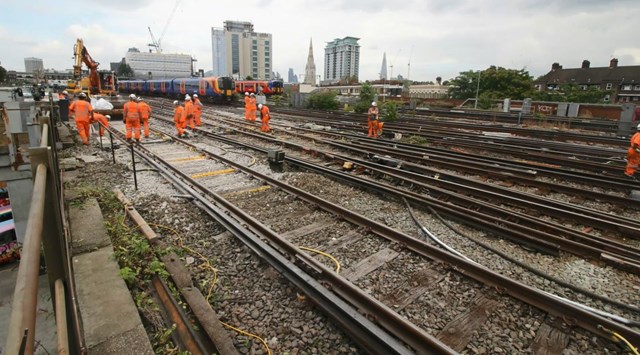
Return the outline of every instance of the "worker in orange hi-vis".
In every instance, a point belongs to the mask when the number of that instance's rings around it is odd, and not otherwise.
[[[139,142],[140,140],[140,112],[138,104],[136,101],[136,97],[134,93],[129,95],[130,101],[124,104],[123,111],[123,119],[125,123],[126,127],[126,137],[127,141],[131,142],[132,135],[134,135],[136,141]]]
[[[368,137],[377,138],[378,131],[379,117],[379,111],[376,102],[372,102],[367,114],[368,122]]]
[[[106,115],[106,116],[96,112],[94,112],[90,122],[92,124],[98,122],[100,123],[99,128],[99,136],[102,137],[104,136],[104,129],[105,127],[109,128],[109,119],[112,118],[108,115]]]
[[[138,97],[137,100],[140,113],[141,119],[144,135],[145,138],[149,138],[149,124],[148,122],[151,115],[152,111],[151,107],[140,97]]]
[[[244,93],[245,113],[245,120],[248,121],[250,120],[250,112],[251,108],[250,103],[250,97],[248,92],[246,92]]]
[[[640,162],[640,123],[637,127],[637,132],[632,136],[630,142],[630,146],[627,152],[627,162],[625,170],[625,175],[629,178],[633,180],[637,180],[635,176],[639,166]]]
[[[194,108],[193,103],[190,96],[186,94],[184,104],[184,112],[186,120],[185,123],[185,127],[183,128],[189,127],[193,129],[195,125],[194,120]]]
[[[270,118],[270,112],[268,106],[259,103],[258,108],[260,112],[262,123],[261,127],[261,131],[265,132],[267,133],[271,131],[269,124]]]
[[[249,105],[249,119],[253,124],[256,120],[256,97],[254,93],[252,93],[250,94]]]
[[[202,126],[201,125],[201,117],[203,104],[200,101],[197,94],[193,94],[193,99],[194,115],[195,125],[198,127]]]
[[[87,97],[85,93],[80,93],[78,100],[74,101],[69,107],[69,112],[71,116],[74,116],[77,129],[82,141],[84,145],[89,145],[90,127],[90,118],[92,114],[93,110],[91,104],[87,101]]]
[[[175,127],[177,131],[177,135],[178,137],[182,137],[184,130],[185,121],[184,108],[179,104],[181,103],[177,100],[173,101],[174,107],[174,119]]]

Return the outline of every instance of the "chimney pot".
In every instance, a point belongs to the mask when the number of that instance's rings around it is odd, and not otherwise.
[[[588,69],[590,66],[590,61],[586,60],[583,60],[581,69]]]
[[[556,62],[552,64],[552,70],[556,70],[561,68],[560,64]]]
[[[612,68],[616,68],[618,65],[618,59],[616,58],[612,58],[610,61],[610,66],[608,67]]]

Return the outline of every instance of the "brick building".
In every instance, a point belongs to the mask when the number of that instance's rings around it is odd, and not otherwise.
[[[585,90],[592,88],[603,90],[611,90],[611,95],[604,96],[604,101],[612,103],[620,103],[629,102],[640,104],[640,66],[618,66],[618,58],[612,58],[608,67],[590,67],[590,61],[584,60],[580,68],[575,68],[565,69],[558,63],[553,63],[552,67],[550,72],[536,80],[534,84],[537,90],[558,90],[562,84],[573,84],[578,86]]]

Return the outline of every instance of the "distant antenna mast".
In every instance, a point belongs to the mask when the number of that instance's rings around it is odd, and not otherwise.
[[[395,61],[397,58],[397,57],[401,51],[401,49],[399,49],[390,65],[390,73],[389,80],[393,80],[393,68]]]

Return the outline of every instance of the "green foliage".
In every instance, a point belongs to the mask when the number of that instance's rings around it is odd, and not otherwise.
[[[460,99],[475,98],[477,89],[478,91],[478,96],[488,99],[497,99],[510,98],[516,100],[520,100],[531,96],[534,90],[532,78],[525,69],[517,70],[492,66],[487,69],[482,71],[479,78],[477,71],[470,71],[461,72],[460,75],[448,82],[451,86],[448,93],[453,98]],[[478,89],[478,80],[480,80],[479,85]]]
[[[125,63],[121,63],[118,67],[115,73],[119,76],[117,77],[126,78],[133,78],[135,74],[133,70],[129,65]]]
[[[119,276],[123,278],[126,283],[131,287],[131,286],[135,285],[136,278],[138,274],[134,270],[129,267],[124,267],[119,270]]]
[[[316,91],[309,96],[306,101],[306,108],[325,110],[335,110],[339,108],[340,104],[336,98],[336,92],[332,91]]]
[[[387,101],[382,105],[381,110],[382,108],[381,115],[381,120],[384,121],[388,122],[395,121],[398,119],[398,106],[396,102],[392,101]]]
[[[587,103],[605,103],[604,99],[606,95],[611,95],[611,90],[600,90],[594,87],[590,87],[586,90],[575,84],[563,84],[556,90],[536,91],[532,96],[533,100],[546,101],[566,102]]]
[[[355,107],[355,113],[363,113],[367,112],[367,111],[375,97],[375,92],[373,86],[368,82],[362,84],[360,89],[359,100]]]
[[[7,75],[7,71],[4,67],[0,66],[0,82],[4,82],[6,79]]]
[[[284,99],[283,96],[279,95],[274,95],[270,97],[270,100],[273,101],[274,105],[279,106],[281,105]]]
[[[245,80],[254,80],[252,76],[248,75],[249,76],[246,76]]]

